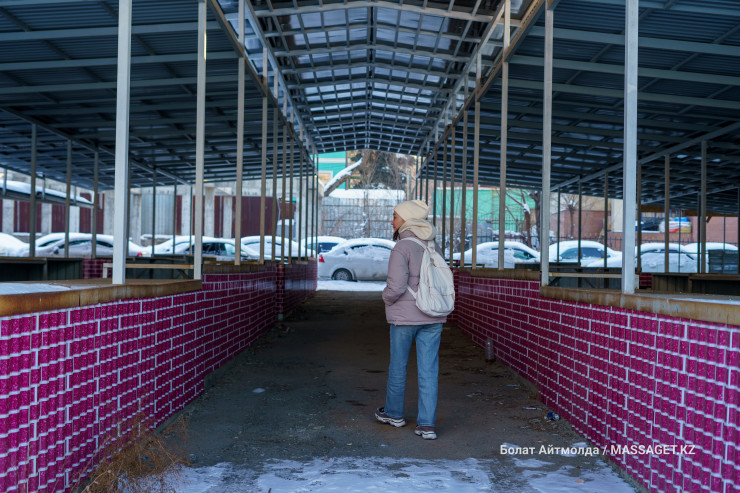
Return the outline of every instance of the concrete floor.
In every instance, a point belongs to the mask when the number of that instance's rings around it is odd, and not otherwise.
[[[502,363],[485,364],[483,350],[453,326],[445,326],[441,343],[437,441],[425,441],[414,435],[417,392],[415,362],[411,360],[406,395],[406,427],[396,428],[376,422],[372,412],[384,403],[389,348],[388,329],[379,292],[319,292],[212,378],[213,385],[183,412],[188,417],[189,450],[193,468],[228,467],[218,487],[196,491],[269,491],[255,482],[270,461],[331,461],[349,458],[446,461],[477,459],[487,471],[492,485],[475,491],[571,491],[588,491],[589,474],[606,470],[615,483],[632,492],[633,488],[622,482],[600,456],[528,455],[500,455],[500,446],[505,443],[522,447],[566,447],[585,442],[565,420],[545,421],[548,410],[537,398],[536,390]],[[557,472],[564,489],[543,490],[530,480],[544,471]],[[593,491],[616,490],[595,482]],[[325,491],[320,489],[296,489],[295,491]]]

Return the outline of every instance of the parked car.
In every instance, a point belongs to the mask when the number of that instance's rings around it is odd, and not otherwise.
[[[738,269],[738,247],[729,243],[715,242],[706,242],[706,248],[707,252],[706,267],[705,271],[708,273],[740,273]],[[690,243],[684,246],[684,250],[698,258],[699,254],[699,243]]]
[[[29,247],[28,244],[18,239],[11,235],[4,233],[0,233],[0,256],[27,256]]]
[[[65,233],[52,233],[41,237],[36,240],[36,248],[35,253],[37,257],[54,256],[65,256]],[[92,255],[92,234],[88,233],[75,233],[69,232],[69,239],[68,249],[70,257],[83,257]],[[112,235],[97,234],[96,237],[96,256],[101,257],[112,257],[113,253],[114,239]],[[129,240],[128,245],[128,255],[138,257],[150,255],[152,249],[148,249]],[[23,253],[24,256],[28,256],[30,251],[30,246],[27,245]]]
[[[513,268],[516,263],[531,263],[538,262],[540,258],[540,253],[523,243],[518,241],[506,240],[504,244],[504,268]],[[481,243],[477,245],[476,264],[482,264],[486,267],[498,267],[498,253],[499,241]],[[472,256],[473,248],[464,251],[465,265],[472,265]],[[453,260],[456,265],[460,264],[461,253],[453,253]]]
[[[344,238],[333,236],[319,236],[315,237],[311,237],[301,241],[301,246],[305,248],[305,247],[318,253],[321,253],[330,250],[340,243],[341,243],[347,240]]]
[[[621,257],[620,253],[615,251],[599,242],[588,240],[581,240],[581,251],[580,262],[581,266],[586,266],[601,258],[603,267],[604,250],[606,250],[607,259],[615,256]],[[579,262],[578,253],[578,240],[567,240],[557,243],[551,244],[549,248],[549,262]]]
[[[311,257],[315,255],[313,251],[309,249],[307,252],[300,246],[298,242],[276,236],[275,239],[275,246],[276,258],[280,258],[281,246],[284,242],[284,256],[294,258],[306,256]],[[241,238],[241,245],[248,246],[259,254],[261,238],[258,234]],[[264,240],[264,258],[268,260],[271,259],[272,251],[272,235],[265,235]]]
[[[202,241],[202,255],[216,258],[216,260],[227,261],[233,261],[235,256],[236,249],[234,239],[226,238],[216,238],[203,236]],[[186,254],[191,256],[194,252],[194,242],[192,238],[185,237],[184,241],[176,242],[173,254],[180,255]],[[245,246],[241,246],[241,258],[245,260],[254,260],[259,259],[259,252],[255,252],[251,247]]]
[[[642,244],[640,248],[640,263],[642,272],[660,273],[665,271],[665,243],[656,242]],[[668,243],[669,261],[669,272],[681,272],[688,273],[697,272],[697,261],[696,257],[690,254],[686,253],[681,245],[674,243]],[[620,251],[618,255],[608,258],[606,266],[610,268],[621,268],[622,264],[622,256]],[[587,267],[604,267],[603,258],[594,261],[587,265]],[[637,247],[635,253],[637,256]]]
[[[360,238],[346,241],[336,246],[331,250],[318,255],[318,278],[350,281],[363,280],[385,280],[387,276],[388,261],[395,242],[390,240],[375,238]]]

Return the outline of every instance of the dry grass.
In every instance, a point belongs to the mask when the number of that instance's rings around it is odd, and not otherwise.
[[[96,456],[97,464],[84,480],[80,481],[75,489],[80,493],[156,493],[176,492],[181,482],[181,467],[188,465],[186,452],[187,436],[187,421],[181,416],[165,429],[159,432],[152,430],[141,416],[137,415],[121,425],[119,435],[106,440]]]

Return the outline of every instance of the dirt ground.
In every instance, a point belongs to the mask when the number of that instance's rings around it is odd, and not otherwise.
[[[437,441],[426,441],[414,435],[417,391],[415,363],[412,350],[406,394],[406,426],[398,429],[375,421],[373,410],[384,404],[389,348],[388,327],[379,292],[318,292],[211,379],[213,384],[182,413],[188,418],[190,460],[195,468],[226,462],[257,471],[267,459],[305,460],[336,457],[381,457],[460,460],[468,458],[512,460],[499,454],[502,442],[525,447],[566,447],[585,441],[565,420],[549,421],[544,419],[549,410],[539,400],[533,387],[500,362],[485,363],[484,351],[452,325],[444,327],[440,352],[440,363]],[[595,467],[600,457],[535,456],[557,466],[565,464],[573,465],[573,474]]]

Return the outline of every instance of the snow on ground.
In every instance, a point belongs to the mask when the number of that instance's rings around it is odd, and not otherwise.
[[[579,469],[576,465],[556,466],[552,463],[540,459],[513,460],[513,466],[502,466],[501,461],[495,459],[437,460],[344,457],[340,458],[318,458],[304,462],[289,460],[267,460],[260,471],[247,470],[229,463],[222,463],[209,467],[183,469],[177,491],[181,493],[251,492],[292,493],[326,493],[445,492],[456,493],[501,492],[564,493],[573,492],[596,493],[635,493],[633,489],[602,461],[596,461],[596,467]]]
[[[52,284],[34,283],[8,282],[0,283],[0,295],[23,294],[43,292],[53,292],[70,290],[71,288],[67,286],[56,285]]]
[[[338,291],[381,291],[385,288],[386,282],[384,281],[347,281],[325,280],[319,280],[317,284],[317,290]]]

